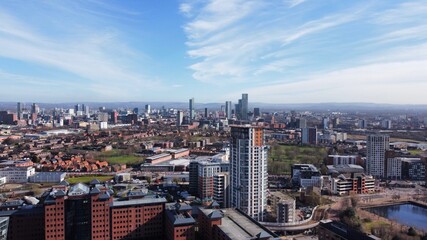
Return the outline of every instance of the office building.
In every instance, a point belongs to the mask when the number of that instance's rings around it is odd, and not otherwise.
[[[320,187],[321,185],[321,176],[320,172],[314,165],[310,164],[296,164],[292,165],[291,170],[292,183],[297,186],[303,187],[303,188],[315,186]]]
[[[366,169],[366,173],[375,177],[376,178],[381,178],[385,177],[385,154],[389,147],[389,135],[377,135],[368,135],[366,149],[367,147]]]
[[[44,232],[46,239],[73,239],[77,240],[94,239],[162,239],[164,230],[164,205],[167,199],[150,196],[145,196],[141,198],[129,198],[120,200],[113,200],[112,191],[102,185],[97,180],[91,181],[91,186],[79,183],[71,187],[67,190],[53,189],[43,195],[44,216],[45,220]]]
[[[267,180],[268,176],[267,171],[267,147],[264,142],[264,132],[262,128],[250,126],[231,126],[230,157],[231,199],[231,205],[241,210],[256,220],[262,221],[267,204],[266,200],[267,196]]]
[[[230,101],[226,101],[225,106],[225,115],[227,119],[230,119],[232,116],[232,102]]]
[[[9,183],[25,183],[27,182],[29,177],[35,174],[35,168],[31,166],[27,167],[9,167],[1,168],[0,171],[0,178],[5,177],[6,177],[6,182]]]
[[[342,174],[337,177],[332,179],[331,190],[332,193],[338,195],[361,194],[365,194],[374,192],[375,188],[375,179],[371,176],[366,175],[362,173],[351,173],[349,177]]]
[[[189,99],[189,120],[191,124],[195,118],[195,112],[194,107],[195,101],[194,103],[194,98],[190,98],[192,99]]]

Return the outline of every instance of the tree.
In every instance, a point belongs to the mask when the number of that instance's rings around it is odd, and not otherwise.
[[[410,236],[416,236],[417,234],[417,233],[413,227],[411,227],[408,229],[408,233],[406,233]]]
[[[350,196],[350,201],[353,208],[356,208],[358,204],[360,199],[357,195],[354,194]]]

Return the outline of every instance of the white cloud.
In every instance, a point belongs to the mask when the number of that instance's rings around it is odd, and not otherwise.
[[[307,0],[286,0],[285,3],[288,4],[289,8],[292,8],[301,4],[305,2]]]
[[[139,87],[144,86],[149,87],[159,85],[157,83],[143,75],[141,71],[128,67],[133,65],[132,61],[141,61],[145,56],[138,53],[126,45],[121,37],[119,31],[113,28],[105,29],[97,29],[92,26],[86,26],[79,31],[79,28],[72,29],[74,35],[65,37],[47,34],[40,31],[30,22],[24,22],[15,18],[5,10],[0,8],[0,57],[17,60],[23,62],[34,64],[44,69],[51,69],[54,71],[61,71],[75,76],[76,83],[84,81],[87,87],[96,86],[101,86],[106,92],[110,91],[116,95],[117,99],[120,99],[117,89],[120,88],[130,94],[134,92]],[[68,25],[64,22],[64,29]],[[121,94],[126,93],[122,91]]]
[[[191,15],[192,7],[189,3],[184,3],[180,4],[179,8],[180,12],[184,14],[185,15],[189,16]]]

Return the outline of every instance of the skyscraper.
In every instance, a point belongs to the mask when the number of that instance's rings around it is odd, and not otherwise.
[[[241,119],[244,120],[248,120],[248,94],[244,93],[242,94],[241,109]]]
[[[176,122],[176,126],[181,126],[183,122],[184,115],[182,111],[178,111],[177,116]]]
[[[150,114],[151,112],[151,107],[148,103],[146,106],[145,104],[145,113]]]
[[[18,102],[17,105],[17,116],[18,120],[21,120],[23,117],[23,110],[22,112],[23,108],[23,104],[20,102]]]
[[[189,117],[190,119],[189,118],[190,123],[193,122],[195,116],[194,109],[194,98],[190,98],[192,99],[189,99]]]
[[[231,150],[230,164],[231,192],[231,206],[238,208],[253,218],[258,221],[262,221],[267,202],[267,152],[267,147],[264,142],[264,133],[262,128],[250,126],[231,126],[231,140],[230,144]]]
[[[225,106],[225,114],[227,119],[230,119],[232,116],[232,102],[230,101],[226,101]]]
[[[379,135],[368,135],[367,142],[367,151],[366,168],[366,172],[376,178],[383,178],[385,174],[385,154],[389,147],[389,135],[383,135],[377,134]]]

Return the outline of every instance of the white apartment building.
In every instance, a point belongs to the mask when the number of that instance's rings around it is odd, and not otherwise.
[[[385,153],[389,148],[389,135],[368,135],[367,142],[367,150],[366,169],[366,173],[375,177],[376,178],[385,178]]]
[[[33,167],[8,167],[0,169],[0,178],[5,177],[7,183],[25,183],[27,182],[29,177],[35,174],[35,168]]]
[[[223,172],[215,175],[214,174],[213,185],[213,200],[220,204],[221,208],[229,208],[230,206],[230,177],[228,173]]]
[[[398,157],[394,158],[388,158],[387,161],[387,166],[386,177],[389,179],[401,179],[402,173],[402,158]]]
[[[231,140],[230,144],[231,150],[230,162],[231,194],[231,206],[239,209],[258,221],[262,221],[267,204],[267,183],[268,179],[267,166],[267,147],[264,142],[264,133],[262,128],[247,125],[245,126],[231,126]]]

